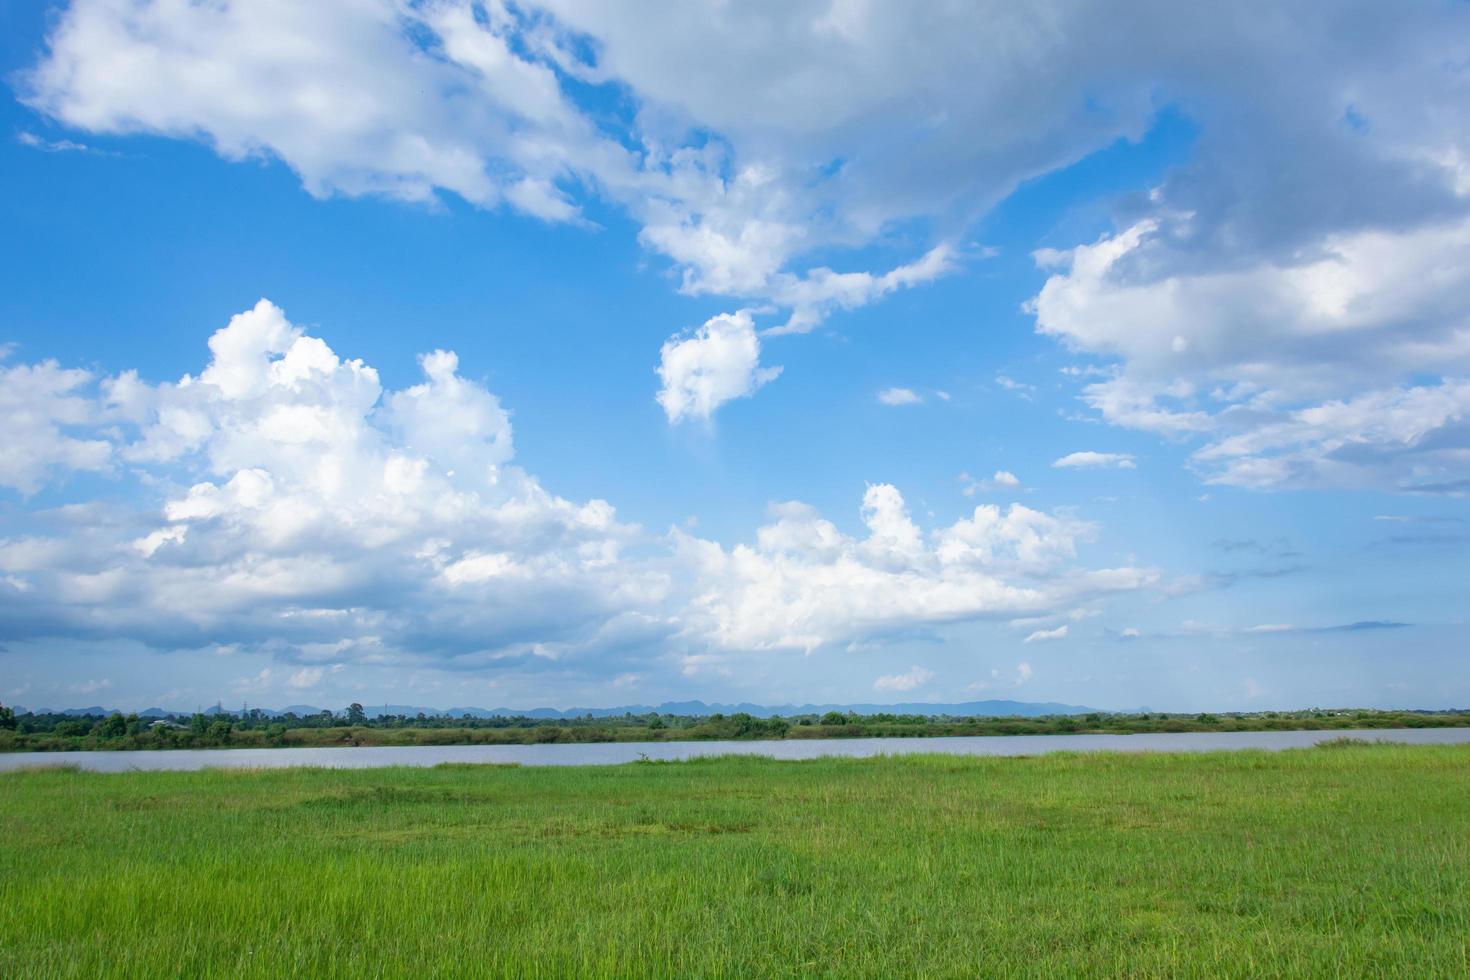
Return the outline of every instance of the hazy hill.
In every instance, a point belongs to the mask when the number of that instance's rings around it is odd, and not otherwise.
[[[698,715],[747,713],[759,717],[819,714],[831,711],[871,714],[882,713],[988,717],[1084,714],[1103,709],[1049,702],[1024,702],[1009,700],[988,700],[951,703],[910,702],[891,704],[790,704],[776,705],[708,703],[692,700],[651,705],[628,705],[604,708],[575,707],[563,710],[547,707],[519,709],[505,707],[487,708],[468,706],[440,709],[434,707],[390,704],[364,705],[365,713],[374,717],[382,715],[472,716],[477,718],[522,716],[541,719],[564,719],[587,716],[608,717],[630,714]],[[325,708],[309,705],[290,705],[282,709],[258,708],[270,717],[290,713],[300,716],[320,713]],[[72,715],[106,715],[117,709],[92,706],[58,712]],[[186,716],[192,711],[168,711],[154,707],[138,713],[145,717]],[[205,710],[206,715],[236,710],[217,704]],[[331,709],[340,712],[344,705]]]

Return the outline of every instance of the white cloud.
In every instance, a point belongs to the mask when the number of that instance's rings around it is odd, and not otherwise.
[[[864,537],[850,537],[804,504],[780,504],[752,543],[727,547],[676,528],[657,536],[620,522],[610,503],[557,498],[514,463],[510,417],[492,393],[463,377],[455,355],[439,350],[421,357],[422,382],[385,393],[375,368],[337,353],[264,300],[212,334],[203,371],[156,385],[128,373],[110,378],[68,375],[55,365],[14,369],[20,378],[60,378],[60,405],[51,405],[53,442],[98,443],[98,458],[45,445],[46,425],[32,426],[35,454],[54,463],[30,469],[36,480],[65,478],[68,461],[88,467],[110,459],[129,490],[35,514],[30,531],[0,538],[0,631],[13,640],[134,641],[150,649],[270,654],[288,665],[240,683],[288,688],[316,684],[325,665],[351,664],[481,670],[548,665],[610,677],[637,672],[661,657],[687,673],[732,675],[741,655],[882,641],[908,630],[985,617],[1058,614],[1092,597],[1147,586],[1158,574],[1138,567],[1091,569],[1077,565],[1078,546],[1093,535],[1091,524],[1022,507],[981,506],[956,523],[925,531],[914,522],[897,488],[875,483],[863,497]],[[136,510],[113,501],[141,499]]]
[[[91,147],[81,143],[70,140],[49,140],[29,131],[21,131],[17,136],[17,142],[25,146],[49,152],[93,152]]]
[[[67,124],[96,132],[148,132],[180,137],[203,136],[227,159],[271,153],[292,166],[312,193],[379,193],[410,200],[426,200],[440,187],[484,206],[506,200],[514,186],[553,179],[561,163],[536,161],[538,137],[555,136],[565,150],[595,151],[599,144],[587,125],[562,96],[553,71],[515,56],[506,15],[493,9],[483,23],[475,23],[467,6],[443,4],[412,10],[387,3],[324,2],[302,5],[276,0],[205,5],[117,0],[81,0],[66,9],[49,40],[50,53],[27,79],[32,103]],[[410,39],[409,30],[428,32],[440,48],[440,57],[426,57]],[[491,153],[508,163],[511,173],[492,177],[485,166]],[[523,192],[526,209],[545,217],[562,216]],[[457,106],[448,98],[457,87],[463,96]]]
[[[1428,219],[1415,227],[1333,231],[1287,255],[1263,255],[1176,271],[1179,229],[1159,219],[1144,220],[1095,244],[1041,257],[1058,268],[1032,304],[1040,331],[1057,337],[1073,349],[1120,360],[1118,376],[1085,386],[1081,398],[1114,424],[1175,436],[1208,439],[1194,455],[1194,466],[1208,482],[1260,489],[1283,487],[1350,487],[1406,490],[1456,485],[1470,476],[1470,333],[1461,312],[1470,295],[1470,221]],[[1466,199],[1446,205],[1450,214],[1464,209]]]
[[[96,424],[101,417],[97,406],[79,393],[95,379],[88,371],[61,368],[54,360],[35,365],[0,366],[0,417],[5,419],[4,439],[0,439],[0,483],[30,495],[40,488],[53,474],[69,471],[105,471],[113,465],[111,446],[105,440],[86,437],[84,430]]]
[[[1460,474],[1470,474],[1470,381],[1445,381],[1436,385],[1369,391],[1346,400],[1332,401],[1276,414],[1239,434],[1224,436],[1194,452],[1194,459],[1209,482],[1261,489],[1282,486],[1305,487],[1383,487],[1429,493],[1462,493],[1470,486]]]
[[[225,158],[278,157],[312,194],[375,194],[419,202],[451,193],[481,207],[508,206],[549,221],[580,221],[585,198],[595,194],[623,208],[639,226],[641,243],[672,261],[682,290],[770,303],[787,317],[773,332],[806,332],[827,315],[945,275],[962,260],[954,246],[977,217],[1028,180],[1145,133],[1164,106],[1190,119],[1198,133],[1189,162],[1168,172],[1150,195],[1120,202],[1120,232],[1093,245],[1037,253],[1054,274],[1034,303],[1038,328],[1077,352],[1117,361],[1118,376],[1085,396],[1109,420],[1177,434],[1240,431],[1256,413],[1402,386],[1418,372],[1464,378],[1469,357],[1462,315],[1470,289],[1465,203],[1470,194],[1470,118],[1461,50],[1466,16],[1458,7],[1316,0],[1274,12],[1268,31],[1253,7],[1217,3],[1186,17],[1162,17],[1146,2],[1101,7],[1063,2],[929,7],[806,0],[737,11],[716,0],[625,6],[568,1],[403,4],[393,0],[262,0],[193,4],[172,0],[75,0],[55,20],[41,61],[18,82],[26,103],[65,125],[94,133],[146,133],[205,141]],[[802,268],[804,257],[920,238],[919,255],[880,271]],[[1463,478],[1462,461],[1436,458],[1408,464],[1426,484]],[[1241,397],[1253,385],[1248,412],[1203,403],[1216,383]],[[598,111],[585,112],[569,94],[574,85],[599,88]],[[1266,482],[1292,486],[1300,465]],[[1463,442],[1454,429],[1424,439]],[[1308,463],[1332,451],[1305,445]],[[1393,459],[1396,445],[1370,446]]]
[[[1109,453],[1090,451],[1077,451],[1055,460],[1051,466],[1058,468],[1100,468],[1135,469],[1134,456],[1127,454]]]
[[[900,674],[880,676],[874,683],[874,689],[880,691],[887,691],[904,692],[911,691],[927,683],[935,676],[933,672],[921,666],[914,665],[907,671]]]
[[[164,648],[241,640],[306,655],[312,644],[344,644],[347,655],[372,658],[412,655],[448,660],[542,644],[574,644],[626,609],[644,607],[667,587],[659,571],[615,569],[620,549],[634,534],[603,500],[575,503],[550,495],[513,464],[509,418],[492,394],[458,375],[455,356],[439,351],[421,358],[424,383],[384,395],[374,368],[342,357],[288,322],[280,310],[264,300],[212,336],[210,362],[199,375],[152,387],[129,375],[102,381],[96,396],[71,395],[94,416],[103,448],[153,472],[147,483],[163,493],[155,518],[110,513],[100,504],[79,513],[62,535],[0,540],[0,567],[31,585],[30,602],[5,610],[11,635],[61,629],[102,636],[130,636]]]
[[[1031,633],[1024,639],[1023,643],[1044,642],[1062,639],[1068,635],[1068,625],[1065,624],[1049,630],[1037,630]]]
[[[810,269],[801,277],[782,275],[773,277],[771,295],[780,305],[792,308],[792,313],[786,324],[766,330],[768,336],[805,333],[816,327],[832,309],[854,309],[871,303],[898,290],[926,284],[952,272],[958,267],[954,249],[947,244],[940,244],[914,262],[897,267],[881,275],[866,272],[838,273],[824,267]]]
[[[967,474],[961,474],[960,479],[963,484],[962,491],[965,496],[973,496],[977,493],[996,490],[1015,490],[1021,487],[1021,481],[1011,472],[1004,470],[997,470],[989,480],[974,480]]]
[[[1015,393],[1028,400],[1032,400],[1036,392],[1035,386],[1015,380],[1003,374],[996,374],[995,379],[998,386],[1005,390]]]
[[[1019,687],[1029,681],[1033,674],[1033,671],[1029,663],[1021,662],[1017,664],[1015,686]]]
[[[727,401],[748,396],[780,375],[781,367],[760,367],[761,346],[749,312],[714,316],[692,333],[671,338],[663,345],[658,373],[663,386],[656,397],[672,424],[688,419],[709,419],[715,410]]]
[[[21,78],[26,102],[67,126],[101,134],[147,133],[206,141],[225,158],[276,157],[293,169],[313,196],[374,194],[423,203],[447,192],[481,207],[509,207],[551,222],[581,221],[582,198],[591,192],[622,206],[641,224],[640,242],[675,261],[684,291],[760,299],[790,311],[777,332],[808,332],[833,309],[851,309],[949,273],[957,264],[954,248],[944,241],[885,272],[788,269],[799,254],[826,245],[857,246],[876,236],[890,217],[832,213],[836,187],[825,188],[821,202],[804,193],[829,158],[788,159],[772,146],[743,146],[694,119],[677,120],[656,94],[633,91],[642,108],[625,120],[585,113],[565,91],[567,81],[634,86],[595,59],[617,59],[618,31],[587,45],[575,8],[553,11],[489,2],[398,3],[394,0],[323,0],[307,5],[278,0],[197,5],[168,0],[76,0],[58,17],[44,58]],[[23,134],[30,145],[60,146]]]
[[[868,487],[862,513],[868,537],[850,538],[806,505],[791,502],[773,507],[774,522],[759,529],[755,546],[739,545],[727,550],[716,543],[676,535],[685,564],[693,568],[703,590],[684,613],[691,628],[722,646],[735,649],[815,648],[883,634],[911,626],[1055,611],[1090,595],[1139,588],[1155,580],[1155,572],[1134,567],[1081,572],[1068,567],[1078,543],[1092,533],[1089,525],[1014,505],[1005,511],[990,505],[976,507],[971,516],[925,534],[911,521],[901,494],[893,486],[880,484]]]
[[[879,392],[877,399],[881,404],[888,406],[899,406],[917,404],[922,402],[922,397],[910,389],[899,387],[890,387]]]

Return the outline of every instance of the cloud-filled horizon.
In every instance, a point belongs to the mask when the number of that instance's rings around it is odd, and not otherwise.
[[[669,700],[858,702],[882,696],[953,702],[1003,690],[1028,701],[1208,708],[1467,703],[1465,506],[1470,479],[1470,10],[1430,3],[1313,2],[1184,10],[1141,0],[1106,11],[1072,1],[921,9],[826,0],[762,7],[699,2],[632,7],[580,2],[70,0],[18,18],[3,48],[7,243],[0,365],[0,702],[65,704],[104,689],[131,706],[222,698],[604,704]]]

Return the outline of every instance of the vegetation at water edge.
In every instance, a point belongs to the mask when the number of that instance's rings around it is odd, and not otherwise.
[[[974,717],[886,713],[862,715],[836,712],[764,718],[743,713],[688,716],[649,714],[548,719],[523,716],[368,715],[359,703],[339,712],[275,715],[256,710],[233,713],[222,711],[159,718],[128,715],[19,714],[0,706],[0,751],[34,751],[426,745],[486,745],[601,742],[831,738],[1277,731],[1454,727],[1470,725],[1470,711],[1389,711],[1350,708],[1220,713],[1096,713],[1031,717]]]

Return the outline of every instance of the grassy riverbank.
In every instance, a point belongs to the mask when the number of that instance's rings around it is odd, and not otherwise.
[[[220,771],[102,775],[59,770],[0,775],[0,976],[628,976],[1293,975],[1470,975],[1470,747],[1346,746],[1272,753],[1053,756],[1015,759],[920,757],[780,763],[751,757],[600,768],[445,767],[436,769]]]
[[[1241,713],[1097,713],[1032,717],[959,717],[894,714],[837,714],[764,718],[742,713],[690,716],[648,714],[564,719],[409,717],[352,718],[352,713],[268,718],[261,714],[201,714],[166,724],[135,716],[23,715],[0,727],[0,751],[149,750],[156,749],[448,745],[491,745],[569,743],[1078,734],[1113,734],[1422,728],[1470,726],[1470,711],[1428,712],[1341,708]]]

